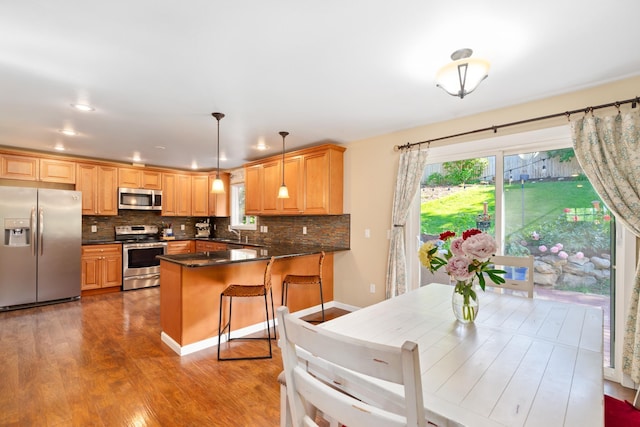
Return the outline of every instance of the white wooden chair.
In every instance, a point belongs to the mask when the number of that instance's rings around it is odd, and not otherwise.
[[[525,292],[529,298],[533,298],[534,284],[534,257],[530,255],[525,257],[509,256],[493,256],[492,261],[496,269],[501,269],[511,273],[510,277],[505,277],[505,284],[497,285],[490,280],[485,281],[486,285],[498,288],[515,290]],[[527,268],[526,275],[520,276],[515,270],[519,268]]]
[[[317,426],[315,421],[318,410],[327,417],[349,427],[392,427],[409,426],[426,427],[426,422],[422,391],[418,344],[407,341],[400,347],[388,346],[343,336],[310,324],[290,315],[287,307],[280,307],[277,311],[278,325],[286,385],[287,406],[283,400],[281,410],[289,409],[293,426]],[[389,390],[390,385],[404,390],[404,398],[399,402],[398,395]],[[340,389],[347,386],[351,394],[347,395]]]

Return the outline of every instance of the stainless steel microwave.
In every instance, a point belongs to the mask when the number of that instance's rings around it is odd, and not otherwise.
[[[141,189],[123,188],[118,188],[118,204],[119,209],[140,210],[162,210],[162,191],[160,190]]]

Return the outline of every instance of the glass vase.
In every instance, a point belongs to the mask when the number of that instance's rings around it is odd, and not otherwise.
[[[452,308],[455,316],[458,321],[466,324],[475,322],[479,309],[479,304],[477,295],[472,281],[466,282],[462,281],[458,281],[455,286],[452,295]]]

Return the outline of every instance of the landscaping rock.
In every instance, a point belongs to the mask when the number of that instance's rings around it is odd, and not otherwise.
[[[591,262],[585,263],[584,265],[580,265],[575,263],[569,262],[563,268],[563,272],[577,275],[582,276],[589,274],[595,270],[595,265]]]
[[[580,265],[583,265],[590,261],[590,259],[589,258],[584,256],[580,258],[575,255],[572,255],[568,257],[567,261],[573,263]]]
[[[597,280],[591,276],[586,276],[576,275],[568,273],[563,273],[560,277],[558,283],[571,288],[579,288],[595,286],[597,284]]]
[[[598,257],[591,257],[591,261],[595,266],[596,268],[601,269],[609,269],[611,265],[610,259],[606,259]]]
[[[556,285],[558,279],[558,275],[552,272],[546,274],[538,272],[534,272],[534,282],[536,285],[547,286],[552,286]]]

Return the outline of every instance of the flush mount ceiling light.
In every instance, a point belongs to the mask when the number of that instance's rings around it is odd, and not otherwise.
[[[490,65],[488,61],[477,58],[471,58],[473,50],[466,48],[455,51],[451,56],[452,62],[442,67],[436,74],[436,85],[444,90],[451,95],[463,98],[468,94],[474,91],[479,85],[488,75]]]
[[[223,113],[215,112],[211,115],[216,118],[217,122],[217,168],[216,177],[212,184],[211,192],[213,193],[220,194],[225,193],[224,183],[220,178],[220,145],[219,128],[220,120],[226,116]]]
[[[285,170],[284,172],[285,164],[285,138],[289,133],[285,131],[278,132],[282,137],[282,184],[279,190],[277,198],[282,199],[288,199],[289,197],[288,190],[285,184],[284,178]]]

